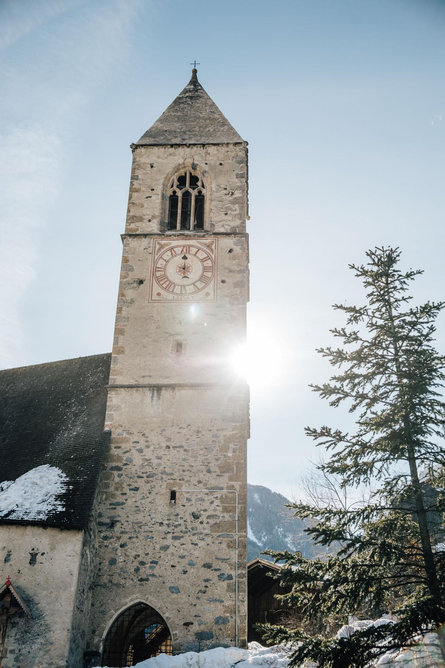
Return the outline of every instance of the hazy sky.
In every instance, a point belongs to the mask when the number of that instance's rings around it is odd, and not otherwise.
[[[121,249],[120,234],[124,228],[131,159],[130,143],[137,140],[190,80],[190,62],[197,58],[200,82],[242,136],[249,142],[251,271],[250,323],[256,339],[266,336],[273,349],[286,352],[286,371],[271,379],[265,362],[263,387],[252,386],[252,435],[249,446],[249,480],[289,495],[296,491],[300,476],[319,455],[303,433],[304,425],[339,424],[345,419],[340,409],[330,409],[308,389],[309,382],[321,382],[331,374],[328,363],[318,358],[314,348],[329,342],[328,329],[340,321],[330,308],[337,301],[359,302],[362,292],[346,265],[363,260],[366,248],[384,244],[401,246],[404,266],[426,269],[414,292],[419,300],[444,297],[445,4],[444,0],[205,0],[1,0],[0,5],[0,203],[1,364],[3,368],[111,351]],[[439,348],[444,349],[445,318],[441,318]]]

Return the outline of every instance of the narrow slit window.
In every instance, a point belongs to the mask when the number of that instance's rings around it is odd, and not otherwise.
[[[172,504],[172,505],[176,504],[176,490],[171,490],[170,493],[170,504]]]
[[[200,175],[190,170],[185,170],[177,174],[171,179],[168,190],[168,212],[167,229],[172,230],[183,231],[204,230],[205,224],[204,214],[205,210],[205,186]]]

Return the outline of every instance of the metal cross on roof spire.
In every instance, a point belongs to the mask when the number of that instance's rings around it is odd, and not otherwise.
[[[190,65],[192,65],[195,70],[196,68],[196,66],[201,64],[195,60],[194,59],[193,63],[190,63]]]

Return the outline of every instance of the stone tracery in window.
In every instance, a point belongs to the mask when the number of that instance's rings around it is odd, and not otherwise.
[[[168,197],[168,230],[204,230],[204,215],[205,187],[201,176],[194,171],[186,169],[176,174],[170,181],[167,193]]]

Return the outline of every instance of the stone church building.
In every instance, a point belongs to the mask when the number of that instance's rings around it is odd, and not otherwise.
[[[148,131],[132,147],[133,159],[112,353],[1,371],[0,432],[0,662],[1,668],[127,666],[157,654],[246,644],[246,445],[249,433],[249,397],[247,383],[234,378],[227,367],[227,354],[245,338],[248,268],[247,145],[203,89],[194,68],[190,82]]]

